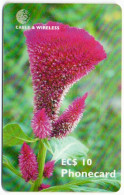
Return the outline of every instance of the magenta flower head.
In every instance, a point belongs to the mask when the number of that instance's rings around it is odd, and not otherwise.
[[[52,128],[52,126],[51,122],[46,113],[44,108],[40,110],[39,110],[34,114],[31,124],[32,127],[35,135],[41,139],[45,138],[50,136]]]
[[[34,113],[43,108],[45,108],[49,118],[54,121],[58,118],[58,114],[63,97],[71,86],[77,81],[87,74],[92,70],[93,70],[98,63],[106,58],[106,54],[104,50],[102,45],[97,41],[87,32],[83,29],[74,28],[64,24],[56,22],[49,22],[45,25],[40,23],[34,25],[34,29],[26,30],[24,33],[26,40],[30,62],[30,66],[33,84],[34,94],[35,92],[34,99]]]
[[[85,104],[85,100],[88,94],[87,92],[83,97],[80,97],[75,100],[74,101],[71,105],[70,104],[67,110],[65,110],[65,111],[53,125],[53,128],[52,135],[50,136],[60,138],[64,137],[70,133],[72,132],[79,122],[81,118],[84,111]]]
[[[51,186],[48,184],[43,184],[43,182],[39,188],[39,191],[45,189],[49,188]]]
[[[38,165],[37,160],[35,154],[34,154],[32,149],[24,142],[23,146],[22,147],[20,152],[21,154],[19,156],[19,165],[22,175],[22,176],[25,180],[27,182],[30,180],[36,180],[38,175]]]
[[[52,176],[54,168],[55,161],[49,161],[45,164],[44,169],[43,176],[48,178]]]

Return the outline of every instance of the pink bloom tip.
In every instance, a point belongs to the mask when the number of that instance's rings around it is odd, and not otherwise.
[[[22,176],[25,180],[27,182],[30,180],[36,180],[38,175],[38,165],[37,160],[35,154],[34,154],[32,149],[24,142],[23,146],[22,147],[20,152],[21,154],[19,156],[19,165],[22,175]]]
[[[48,178],[52,176],[54,168],[55,161],[49,161],[45,164],[44,169],[43,176]]]
[[[63,113],[59,118],[53,125],[53,128],[52,135],[50,136],[60,138],[64,137],[70,133],[72,132],[79,122],[83,114],[85,106],[85,100],[87,97],[88,93],[87,93],[82,97],[80,97],[73,101],[74,102],[70,105],[69,105],[68,109],[63,112]]]

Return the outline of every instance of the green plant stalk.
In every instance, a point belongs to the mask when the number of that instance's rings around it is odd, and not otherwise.
[[[31,191],[38,191],[38,189],[42,183],[43,175],[44,166],[45,162],[46,154],[47,149],[46,148],[42,141],[40,139],[39,143],[39,147],[38,158],[37,157],[38,163],[38,168],[39,174],[37,179],[31,187]]]

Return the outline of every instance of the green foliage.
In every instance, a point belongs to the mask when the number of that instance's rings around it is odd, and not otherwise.
[[[42,190],[42,192],[64,192],[68,191],[81,192],[107,192],[118,191],[120,188],[120,183],[119,179],[113,178],[104,178],[106,179],[93,177],[91,178],[83,178],[80,180],[76,180],[63,185],[55,186],[51,187],[47,189]],[[95,184],[94,187],[90,187],[93,186],[94,183]],[[107,187],[109,183],[109,188],[107,188]]]
[[[60,139],[52,138],[50,142],[53,152],[53,156],[52,160],[55,160],[56,162],[61,159],[64,158],[79,158],[79,157],[81,158],[86,157],[88,150],[88,148],[83,144],[79,141],[73,137],[69,136],[66,137],[62,139]]]
[[[6,146],[13,146],[23,144],[25,142],[34,142],[38,139],[32,139],[30,138],[26,135],[18,124],[10,124],[6,125],[3,129],[3,145]]]
[[[3,166],[9,169],[15,174],[16,174],[16,176],[20,177],[22,180],[22,177],[18,170],[16,169],[15,168],[10,162],[4,154],[3,156]]]

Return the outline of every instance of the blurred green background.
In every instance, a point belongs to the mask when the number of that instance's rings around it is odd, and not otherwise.
[[[73,86],[66,96],[61,107],[61,114],[77,96],[81,96],[88,91],[89,95],[86,102],[86,108],[82,119],[75,130],[71,135],[77,138],[89,148],[88,158],[91,158],[93,162],[92,166],[82,168],[80,162],[78,167],[72,168],[76,171],[114,171],[112,170],[120,171],[121,128],[121,106],[120,102],[121,96],[121,9],[118,5],[108,4],[29,4],[5,4],[3,11],[3,74],[3,126],[9,123],[19,123],[24,131],[29,135],[31,135],[32,131],[30,124],[33,114],[33,92],[31,78],[29,68],[29,64],[27,50],[25,43],[25,38],[23,34],[23,30],[14,29],[16,25],[20,25],[16,19],[16,13],[21,9],[25,9],[29,11],[30,15],[30,20],[25,26],[37,23],[45,23],[49,21],[57,21],[87,30],[92,35],[103,45],[107,53],[107,59],[99,64],[96,69]],[[3,187],[5,190],[20,191],[29,190],[29,185],[22,180],[19,179],[7,169],[3,168]],[[18,170],[18,154],[21,146],[15,146],[17,147],[3,148],[3,152]],[[71,180],[73,178],[60,178],[60,172],[62,167],[59,161],[55,168],[54,175],[49,180],[50,185],[55,185],[65,183]],[[50,154],[48,153],[46,158],[50,159]]]

